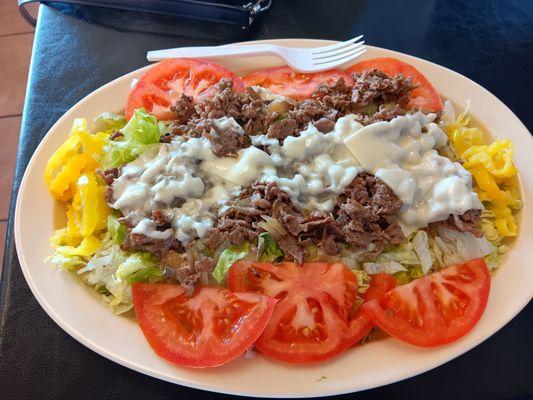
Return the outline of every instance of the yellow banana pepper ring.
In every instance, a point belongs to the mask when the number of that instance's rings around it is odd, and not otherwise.
[[[55,152],[50,158],[47,163],[45,170],[45,179],[47,186],[50,186],[52,180],[60,167],[64,164],[66,159],[70,157],[77,152],[81,145],[79,136],[75,135],[76,136],[70,136]]]
[[[74,196],[74,186],[78,180],[83,170],[84,171],[93,171],[96,167],[96,163],[92,157],[84,154],[76,154],[63,166],[49,185],[49,190],[55,198],[64,201],[68,201]]]
[[[81,216],[80,233],[84,236],[92,234],[96,230],[97,226],[104,226],[101,220],[107,220],[109,213],[109,209],[106,204],[104,208],[101,204],[105,201],[104,197],[104,193],[98,186],[95,175],[91,173],[90,174],[84,175],[78,180],[78,191],[80,196]]]
[[[462,156],[464,160],[464,167],[468,169],[481,163],[489,173],[499,178],[508,178],[517,175],[517,170],[513,163],[513,146],[510,140],[506,139],[507,140],[498,140],[489,145],[478,146],[474,146],[466,150]]]
[[[58,246],[56,250],[58,253],[64,256],[82,256],[87,257],[92,255],[100,248],[101,242],[98,238],[92,235],[84,237],[82,241],[77,247],[69,246]]]
[[[484,145],[483,135],[480,129],[474,128],[462,128],[456,129],[451,132],[450,139],[459,155],[463,156],[462,155],[464,151],[473,146]]]
[[[478,186],[481,190],[485,192],[485,196],[489,198],[494,201],[502,202],[506,202],[506,196],[504,192],[500,189],[494,179],[491,175],[482,165],[477,165],[469,168],[469,171],[473,176]]]
[[[497,229],[499,234],[504,237],[512,237],[517,235],[518,228],[514,218],[512,215],[511,215],[506,218],[498,218],[494,220],[494,224]]]

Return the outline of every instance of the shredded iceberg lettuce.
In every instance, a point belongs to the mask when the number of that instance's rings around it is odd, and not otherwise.
[[[257,259],[262,262],[275,262],[283,260],[284,253],[277,243],[270,234],[265,232],[259,235],[258,239],[257,254]]]
[[[129,253],[120,249],[119,245],[114,243],[109,238],[104,245],[87,263],[85,267],[78,270],[77,272],[86,283],[92,286],[101,293],[102,299],[107,302],[112,311],[117,314],[130,310],[133,307],[131,293],[131,283],[136,282],[156,282],[162,279],[162,273],[157,266],[158,262],[157,258],[150,253],[138,252]]]
[[[428,273],[431,269],[433,265],[433,259],[430,252],[428,234],[424,231],[419,231],[412,237],[412,242],[413,248],[419,259],[421,268],[424,275]]]
[[[135,282],[157,282],[163,279],[161,271],[158,267],[158,260],[156,256],[145,252],[126,252],[119,247],[124,238],[125,228],[114,216],[109,216],[108,221],[108,229],[102,240],[102,247],[89,259],[76,256],[70,257],[62,255],[56,252],[50,259],[52,264],[59,268],[76,272],[88,285],[93,286],[114,313],[118,314],[128,311],[133,307],[131,293],[131,284]]]
[[[119,219],[111,214],[108,218],[107,226],[111,241],[115,244],[120,245],[122,244],[126,235],[126,227],[117,220]]]
[[[122,115],[109,112],[106,112],[101,114],[94,120],[97,130],[101,131],[114,130],[120,130],[125,126],[127,122],[126,118]]]
[[[383,262],[367,262],[363,263],[363,269],[366,273],[371,274],[376,274],[385,272],[386,273],[392,274],[403,271],[407,271],[408,270],[397,261],[385,261]]]
[[[363,263],[363,270],[370,274],[385,272],[394,274],[401,284],[406,283],[431,272],[455,264],[463,263],[472,259],[484,257],[490,270],[496,268],[498,264],[498,258],[501,253],[498,248],[492,245],[486,237],[479,238],[468,232],[461,232],[439,226],[434,235],[430,235],[425,231],[421,230],[414,233],[407,238],[405,243],[382,253],[372,263]]]
[[[123,137],[108,141],[104,158],[102,164],[104,169],[116,167],[132,161],[139,155],[158,143],[162,133],[162,125],[158,123],[157,118],[149,114],[143,109],[138,109],[124,127],[120,131],[123,135]]]
[[[237,261],[247,256],[250,250],[250,244],[247,242],[245,242],[241,245],[232,245],[222,251],[219,257],[215,268],[213,272],[213,277],[219,284],[223,282],[231,266]]]
[[[462,263],[473,259],[485,257],[493,252],[494,248],[485,236],[479,238],[468,232],[461,232],[439,226],[437,229],[437,234],[431,241],[431,251],[434,259],[437,263],[439,267]]]

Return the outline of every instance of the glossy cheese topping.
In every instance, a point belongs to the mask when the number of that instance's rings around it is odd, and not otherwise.
[[[380,122],[369,125],[359,130],[344,140],[347,147],[360,163],[363,168],[385,182],[404,203],[399,215],[400,224],[405,234],[426,226],[430,223],[448,218],[449,214],[460,215],[471,209],[481,209],[482,205],[477,195],[472,188],[472,176],[460,164],[440,155],[437,150],[446,144],[447,138],[445,134],[434,121],[435,114],[425,115],[419,112],[415,114],[397,117],[389,122]]]
[[[288,137],[281,146],[277,139],[269,139],[264,135],[253,137],[253,146],[239,150],[237,158],[215,156],[210,149],[210,142],[204,138],[192,138],[186,141],[177,136],[171,143],[157,145],[123,167],[120,175],[113,183],[113,208],[120,210],[134,228],[131,232],[140,233],[155,239],[167,239],[173,236],[184,243],[193,239],[204,237],[212,226],[217,208],[223,206],[231,196],[237,194],[240,189],[257,181],[266,183],[273,182],[290,195],[295,204],[302,208],[332,210],[337,196],[357,175],[361,170],[358,162],[343,143],[344,139],[362,127],[351,115],[339,119],[330,133],[320,133],[311,123],[298,137]],[[172,227],[164,232],[157,231],[155,224],[149,217],[154,209],[162,210],[172,221]],[[214,122],[222,126],[237,123],[231,118],[222,118]]]

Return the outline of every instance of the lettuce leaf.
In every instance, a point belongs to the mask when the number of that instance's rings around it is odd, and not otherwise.
[[[115,244],[120,245],[122,244],[126,235],[126,230],[127,232],[126,226],[119,222],[116,216],[111,215],[108,217],[107,226],[108,232],[110,236],[111,241]]]
[[[126,118],[122,115],[109,112],[105,112],[96,117],[94,121],[96,126],[97,130],[101,131],[114,130],[120,130],[125,126],[127,122]]]
[[[133,308],[131,290],[131,283],[136,282],[148,282],[152,283],[162,280],[162,273],[158,267],[158,261],[156,257],[150,253],[136,252],[126,252],[120,249],[119,245],[113,243],[110,238],[103,247],[88,261],[86,266],[76,271],[84,281],[100,293],[103,299],[114,313],[119,314],[127,311]]]
[[[284,253],[277,243],[269,233],[263,232],[265,233],[260,234],[258,238],[257,257],[259,261],[264,262],[275,262],[283,260]]]
[[[143,109],[138,109],[124,127],[120,131],[124,136],[115,140],[108,140],[105,151],[105,155],[102,162],[103,168],[107,169],[123,165],[134,160],[138,156],[155,145],[157,145],[162,134],[160,125],[155,117],[149,114]]]
[[[222,283],[226,276],[231,266],[237,261],[247,256],[250,250],[250,246],[249,242],[245,242],[240,246],[234,244],[222,251],[219,257],[215,268],[213,272],[213,278],[220,284]]]

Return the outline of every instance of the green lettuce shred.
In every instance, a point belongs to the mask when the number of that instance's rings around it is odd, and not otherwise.
[[[127,232],[126,226],[119,222],[117,216],[109,215],[107,223],[108,231],[111,237],[111,241],[115,244],[120,245],[122,244],[126,235],[126,230]]]
[[[257,250],[258,260],[262,262],[275,262],[282,261],[284,257],[284,253],[277,243],[269,233],[264,232],[258,236],[258,245]]]
[[[114,130],[120,130],[125,126],[127,122],[126,118],[122,115],[109,112],[104,112],[97,117],[94,121],[96,125],[97,130],[101,131]]]
[[[106,152],[102,162],[104,169],[120,166],[132,161],[138,156],[150,148],[159,143],[159,140],[162,134],[161,127],[156,118],[148,113],[143,109],[137,109],[132,117],[120,131],[124,136],[113,140],[108,140],[106,147]]]
[[[219,257],[215,268],[213,272],[213,278],[220,284],[223,282],[231,266],[237,261],[247,256],[250,250],[250,246],[249,242],[245,242],[241,245],[236,245],[234,244],[222,251]]]

